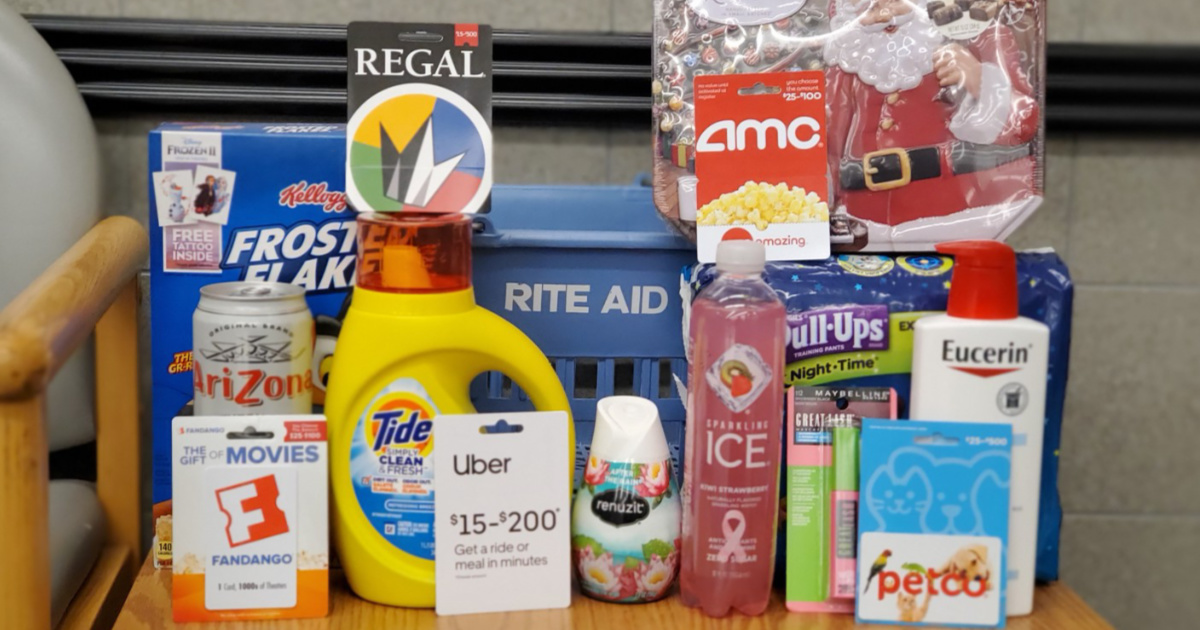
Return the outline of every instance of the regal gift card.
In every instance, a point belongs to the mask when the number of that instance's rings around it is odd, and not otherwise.
[[[355,210],[384,212],[411,211],[445,213],[487,211],[493,181],[491,121],[492,63],[491,26],[475,24],[410,24],[354,22],[348,26],[348,113],[346,169],[347,195]]]

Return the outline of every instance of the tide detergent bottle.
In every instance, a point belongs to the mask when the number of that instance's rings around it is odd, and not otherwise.
[[[328,420],[335,545],[350,585],[360,597],[378,603],[408,607],[434,607],[435,601],[433,428],[439,414],[475,413],[467,392],[472,378],[486,371],[500,371],[526,391],[538,411],[569,410],[568,400],[550,362],[527,336],[500,317],[476,305],[471,284],[471,221],[467,215],[362,214],[358,218],[357,282],[334,353],[325,409]]]

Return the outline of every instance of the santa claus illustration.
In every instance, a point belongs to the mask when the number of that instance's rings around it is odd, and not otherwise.
[[[1003,238],[1042,202],[1034,147],[1039,132],[1039,108],[1012,31],[1001,19],[991,21],[979,35],[968,41],[949,41],[929,17],[925,0],[833,0],[830,33],[822,51],[828,68],[829,146],[834,188],[833,219],[836,243],[840,227],[843,249],[922,249],[961,236]]]

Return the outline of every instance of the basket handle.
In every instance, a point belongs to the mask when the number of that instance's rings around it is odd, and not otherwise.
[[[473,365],[463,365],[464,372],[474,375],[490,371],[500,372],[509,377],[528,397],[538,411],[565,411],[568,417],[570,440],[574,445],[574,429],[570,404],[557,373],[549,360],[528,336],[498,316],[488,311],[480,309],[490,319],[478,333],[490,340],[488,347],[474,350],[471,354],[475,360]],[[570,474],[574,474],[574,462],[570,461]]]
[[[472,217],[472,229],[473,233],[472,238],[474,243],[489,243],[500,237],[490,217],[482,214],[477,214]]]

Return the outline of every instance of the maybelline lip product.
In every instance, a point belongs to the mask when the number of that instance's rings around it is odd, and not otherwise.
[[[785,597],[788,609],[797,612],[853,612],[854,608],[858,531],[859,493],[859,448],[861,423],[864,417],[893,418],[897,417],[898,397],[892,388],[818,387],[794,387],[789,391],[787,416],[789,424],[785,433],[787,458],[785,503],[786,577]]]

